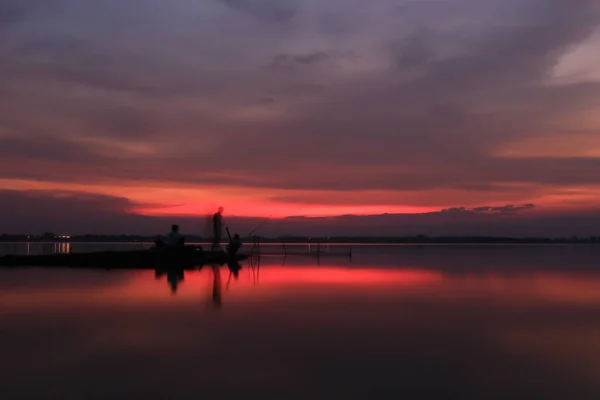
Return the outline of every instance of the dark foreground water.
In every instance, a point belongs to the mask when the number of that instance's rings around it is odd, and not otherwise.
[[[0,269],[0,399],[42,398],[63,399],[295,398],[310,399],[383,398],[488,399],[600,399],[600,248],[584,246],[440,246],[420,247],[356,247],[352,261],[344,258],[322,258],[319,265],[311,258],[275,258],[263,259],[259,268],[244,264],[238,280],[230,279],[229,269],[207,268],[180,276],[156,276],[153,271],[102,271],[86,270]]]

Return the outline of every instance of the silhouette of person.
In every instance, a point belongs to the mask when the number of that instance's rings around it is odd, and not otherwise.
[[[230,257],[235,256],[242,245],[242,242],[240,238],[239,234],[236,233],[232,239],[230,241],[227,249]]]
[[[167,245],[172,247],[177,246],[183,245],[184,238],[180,235],[179,230],[179,226],[175,224],[172,227],[167,239]]]
[[[175,224],[171,226],[171,232],[167,236],[166,240],[164,240],[161,234],[155,242],[156,247],[161,248],[165,246],[173,247],[178,246],[183,246],[185,242],[185,238],[179,233],[179,226]]]
[[[213,250],[214,250],[220,247],[221,240],[222,234],[222,221],[223,217],[222,216],[224,209],[223,207],[219,207],[218,211],[213,215]]]

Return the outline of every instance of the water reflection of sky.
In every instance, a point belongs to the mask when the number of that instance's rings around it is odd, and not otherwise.
[[[226,266],[215,271],[209,267],[185,274],[174,295],[165,276],[157,277],[154,272],[56,270],[51,280],[46,270],[0,270],[0,282],[9,277],[20,285],[0,285],[0,348],[4,359],[0,366],[0,392],[14,397],[75,398],[130,398],[137,395],[149,398],[217,398],[241,395],[284,398],[414,397],[423,398],[598,398],[600,369],[600,271],[593,270],[595,252],[549,253],[565,263],[562,268],[555,260],[547,270],[537,261],[549,258],[543,251],[497,256],[483,264],[484,252],[475,256],[466,249],[456,251],[448,266],[461,261],[460,274],[439,263],[447,254],[411,253],[393,263],[385,256],[378,260],[321,260],[321,267],[308,260],[293,260],[284,266],[276,259],[262,263],[259,273],[244,265],[238,280],[232,279]],[[214,306],[217,290],[220,306]]]

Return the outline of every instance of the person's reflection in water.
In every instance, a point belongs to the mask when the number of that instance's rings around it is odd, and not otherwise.
[[[171,289],[172,294],[176,294],[179,284],[184,281],[184,269],[177,269],[171,268],[166,271],[167,282]],[[165,270],[155,269],[155,278],[160,281],[165,274]]]
[[[171,269],[167,271],[167,280],[171,288],[172,294],[176,294],[178,287],[179,283],[183,282],[184,278],[184,273],[183,269]]]
[[[236,281],[239,279],[239,271],[240,271],[242,267],[236,260],[232,260],[228,262],[228,268],[233,275]]]
[[[231,281],[232,275],[236,282],[239,278],[239,271],[241,270],[242,266],[235,260],[230,260],[227,265],[230,272],[229,277],[226,288],[228,289]]]
[[[221,278],[220,267],[216,265],[212,265],[213,279],[213,284],[212,303],[215,308],[220,308],[222,304]]]

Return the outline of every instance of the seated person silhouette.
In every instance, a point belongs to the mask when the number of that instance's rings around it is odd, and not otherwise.
[[[230,256],[236,255],[239,249],[241,248],[242,244],[239,234],[236,233],[230,241],[227,248],[228,252]]]
[[[179,233],[179,226],[175,224],[173,225],[172,226],[171,231],[168,236],[166,242],[167,246],[172,247],[176,247],[183,246],[185,242],[185,238]]]
[[[179,225],[171,225],[171,231],[167,237],[166,242],[159,238],[155,243],[157,247],[162,247],[166,245],[170,247],[179,247],[185,245],[185,239],[179,232]]]

